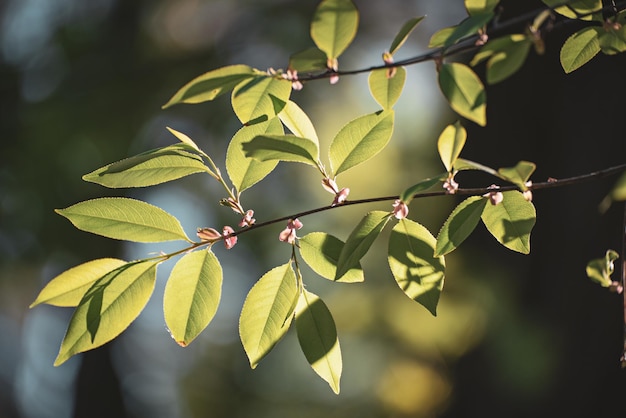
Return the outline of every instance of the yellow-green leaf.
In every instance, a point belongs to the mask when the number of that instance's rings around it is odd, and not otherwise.
[[[222,281],[222,269],[216,256],[209,250],[199,250],[187,254],[178,261],[172,271],[165,287],[163,305],[165,322],[174,340],[181,346],[185,347],[203,331],[213,318],[216,312],[220,301]]]
[[[495,8],[499,2],[499,0],[464,0],[465,7],[469,14],[473,15],[486,12],[492,12]]]
[[[481,218],[489,231],[501,244],[510,249],[525,254],[530,253],[530,234],[535,223],[536,219],[536,212],[533,204],[525,199],[520,191],[508,191],[503,193],[503,201],[497,205],[489,204],[485,205]]]
[[[325,53],[316,47],[314,47],[301,51],[291,55],[289,61],[289,69],[302,73],[322,70],[326,70],[327,66],[327,58]]]
[[[51,280],[41,291],[34,302],[30,306],[30,308],[43,303],[56,306],[67,307],[72,307],[77,306],[83,296],[92,285],[96,281],[109,272],[125,264],[126,261],[110,258],[104,258],[90,261],[74,267],[60,274]]]
[[[316,295],[311,292],[304,290],[300,296],[296,310],[296,326],[298,338],[301,348],[307,360],[315,372],[327,382],[337,395],[340,390],[340,381],[342,370],[342,357],[335,324],[332,315],[322,300]]]
[[[266,356],[287,331],[290,325],[299,294],[295,274],[289,262],[273,269],[260,278],[248,293],[241,312],[239,327],[240,337],[245,351],[249,359],[251,367],[255,368],[262,358]]]
[[[242,144],[243,151],[246,156],[261,161],[283,161],[298,162],[308,164],[317,167],[319,156],[319,152],[317,144],[313,141],[307,138],[298,137],[293,135],[260,135],[255,137],[250,141]]]
[[[298,240],[300,253],[304,261],[319,275],[327,279],[339,282],[351,283],[364,281],[363,271],[359,262],[354,265],[342,276],[335,280],[337,266],[341,251],[345,244],[337,238],[329,234],[321,232],[312,232]]]
[[[453,109],[460,115],[475,122],[481,126],[486,126],[486,95],[483,84],[475,73],[466,65],[459,63],[448,63],[441,65],[438,78],[440,88]]]
[[[560,0],[542,0],[545,4],[551,7],[560,6],[555,8],[556,12],[571,19],[592,20],[602,21],[602,13],[599,11],[603,8],[602,0],[574,0],[567,2]],[[563,5],[563,3],[568,3],[567,5]]]
[[[604,287],[610,287],[613,283],[611,276],[614,271],[614,261],[618,259],[620,255],[615,251],[610,249],[605,252],[605,257],[592,260],[587,263],[586,270],[587,276],[593,281]]]
[[[389,54],[393,55],[400,47],[404,44],[408,37],[417,26],[426,16],[421,16],[419,17],[415,17],[409,20],[403,25],[398,33],[394,38],[389,49]]]
[[[319,146],[319,140],[314,127],[311,121],[304,111],[295,103],[292,101],[288,101],[278,116],[283,124],[296,136],[306,138],[314,142]]]
[[[576,32],[567,39],[563,45],[560,52],[560,59],[562,67],[567,74],[579,68],[593,58],[601,50],[598,38],[600,29],[595,27],[587,27]]]
[[[54,210],[59,214],[67,218],[78,229],[114,239],[125,240],[137,242],[161,242],[175,240],[183,240],[190,241],[176,218],[162,209],[142,201],[128,198],[113,197],[115,198],[100,198],[81,202],[67,208]]]
[[[474,230],[480,220],[484,209],[488,200],[477,195],[466,199],[455,208],[444,223],[438,235],[435,250],[435,256],[443,256],[455,250]]]
[[[455,163],[466,142],[467,135],[466,131],[458,120],[455,124],[451,124],[446,127],[441,134],[438,140],[438,149],[440,157],[447,171],[452,172]]]
[[[233,90],[231,100],[233,109],[242,124],[251,124],[269,120],[278,114],[283,108],[277,108],[277,102],[286,103],[289,99],[292,87],[290,81],[272,76],[266,75],[258,75],[251,79],[245,80],[237,85]]]
[[[390,110],[395,104],[399,98],[403,90],[406,78],[406,70],[402,67],[397,67],[392,77],[387,77],[390,71],[387,69],[380,69],[372,71],[369,76],[368,81],[371,94],[380,106],[386,110]]]
[[[85,294],[76,308],[73,314],[54,365],[57,366],[63,363],[73,355],[96,348],[114,339],[134,321],[146,305],[153,291],[156,279],[156,271],[159,261],[146,261],[126,264],[107,274],[95,282]]]
[[[358,27],[359,15],[355,5],[351,0],[323,0],[316,9],[311,23],[310,34],[317,47],[325,53],[329,59],[335,59],[340,56],[353,40],[356,34]]]
[[[498,173],[500,177],[518,186],[523,189],[527,188],[526,187],[526,183],[536,168],[536,166],[534,163],[526,161],[520,161],[513,167],[502,168],[498,169]]]

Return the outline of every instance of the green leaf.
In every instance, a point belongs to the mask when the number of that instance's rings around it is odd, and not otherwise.
[[[621,201],[626,200],[626,172],[624,172],[618,179],[612,190],[610,194],[612,199],[616,201]]]
[[[74,267],[60,274],[50,281],[41,291],[34,302],[29,306],[31,308],[40,304],[46,304],[64,307],[73,307],[78,305],[83,296],[92,285],[96,281],[109,272],[125,264],[126,261],[110,258],[104,258],[90,261]]]
[[[253,158],[259,161],[275,161],[275,160],[305,163],[317,167],[317,163],[319,159],[319,152],[317,144],[313,141],[309,139],[290,135],[261,135],[254,137],[250,142],[242,143],[242,148],[246,156]]]
[[[316,9],[311,23],[310,34],[316,46],[326,54],[328,59],[335,59],[340,56],[353,40],[356,34],[358,27],[359,15],[355,5],[351,0],[323,0]]]
[[[348,271],[339,278],[335,280],[338,261],[344,244],[341,240],[329,234],[321,232],[313,232],[299,239],[298,243],[301,255],[304,261],[319,275],[327,279],[339,282],[350,283],[360,282],[364,281],[363,270],[358,262],[351,267]]]
[[[216,256],[209,250],[198,250],[185,255],[177,262],[172,271],[165,287],[163,305],[165,322],[174,340],[181,346],[185,347],[203,331],[213,318],[217,310],[220,301],[222,281],[222,269]]]
[[[170,214],[160,208],[138,200],[116,197],[114,198],[102,198],[84,201],[64,209],[54,210],[59,214],[67,218],[78,229],[114,239],[138,242],[159,242],[175,240],[183,240],[190,241],[183,230],[178,220]]]
[[[409,36],[412,32],[417,26],[426,16],[418,16],[420,17],[415,17],[409,20],[403,25],[398,33],[394,38],[389,49],[389,54],[393,55],[405,42]]]
[[[587,27],[576,32],[567,39],[563,45],[560,52],[560,59],[562,67],[567,74],[579,68],[590,60],[601,50],[598,38],[600,29],[595,27]]]
[[[443,256],[453,251],[460,246],[463,241],[472,233],[480,220],[483,212],[488,200],[479,196],[474,196],[468,198],[459,204],[452,212],[442,227],[438,235],[435,250],[435,256]]]
[[[614,55],[626,51],[626,26],[621,25],[618,30],[610,26],[607,30],[599,31],[599,37],[598,41],[602,52],[607,55]]]
[[[71,318],[58,355],[54,363],[55,367],[63,363],[75,354],[96,348],[114,339],[134,321],[146,305],[153,291],[156,279],[156,269],[160,261],[146,261],[126,264],[107,274],[95,282],[85,294],[76,308]]]
[[[240,336],[243,346],[248,357],[252,368],[255,368],[263,357],[268,354],[278,341],[282,338],[289,328],[298,296],[298,291],[295,274],[289,262],[273,269],[267,273],[252,287],[245,300],[241,313],[239,327]]]
[[[350,122],[341,129],[332,141],[329,151],[329,159],[336,175],[369,159],[376,155],[386,146],[390,139],[393,131],[394,113],[392,109],[362,116]]]
[[[487,12],[492,12],[495,8],[499,2],[499,0],[464,0],[465,7],[469,14],[472,15],[479,14]]]
[[[313,72],[327,69],[327,57],[325,53],[316,47],[310,48],[291,55],[289,61],[289,69],[295,70],[299,73]]]
[[[536,220],[536,212],[532,203],[526,200],[519,191],[508,191],[503,193],[504,198],[502,202],[497,205],[489,204],[485,205],[482,215],[483,222],[491,234],[502,244],[509,249],[525,254],[530,253],[530,234]]]
[[[242,127],[232,138],[227,150],[226,159],[226,168],[231,181],[238,192],[242,192],[255,184],[272,172],[279,162],[275,160],[262,162],[257,160],[246,157],[243,148],[243,144],[248,142],[260,135],[279,135],[283,134],[283,129],[279,119],[275,117],[266,122]]]
[[[444,40],[443,47],[447,48],[453,45],[459,41],[470,36],[477,34],[494,16],[493,12],[485,12],[479,13],[470,16],[464,20],[458,25],[454,27],[454,30],[450,32],[448,37]]]
[[[465,129],[458,120],[454,125],[451,124],[446,127],[441,134],[438,140],[438,149],[440,157],[447,171],[452,172],[455,163],[466,142],[467,134]]]
[[[614,271],[614,261],[618,259],[620,255],[615,251],[610,249],[605,252],[605,257],[592,260],[586,265],[586,273],[590,279],[604,287],[608,287],[612,285],[613,281],[610,277]]]
[[[389,69],[381,69],[375,70],[370,73],[368,81],[371,94],[380,106],[386,110],[390,110],[395,104],[399,98],[403,90],[406,78],[406,70],[402,67],[396,67],[395,74],[390,78],[388,77]]]
[[[441,65],[438,78],[440,88],[454,110],[460,115],[475,122],[481,126],[486,126],[486,95],[483,84],[475,73],[466,65],[459,63],[449,63]]]
[[[206,73],[194,79],[181,88],[162,108],[164,109],[178,103],[189,103],[194,104],[212,100],[220,95],[229,91],[244,80],[253,77],[257,72],[249,66],[243,65],[234,65],[220,68]]]
[[[440,175],[430,178],[423,180],[412,186],[403,191],[403,192],[400,196],[400,200],[402,200],[407,206],[414,197],[414,195],[429,188],[447,178],[447,172]]]
[[[523,189],[527,188],[526,187],[526,183],[536,168],[536,166],[534,163],[526,161],[520,161],[514,167],[506,168],[499,168],[498,171],[499,177],[500,177],[518,186]]]
[[[555,7],[555,12],[572,19],[579,18],[582,20],[597,20],[602,21],[602,15],[600,11],[603,7],[602,0],[574,0],[565,6],[560,6],[565,2],[561,0],[543,0],[544,3],[551,7],[559,6],[561,7]],[[583,17],[582,15],[588,15]],[[592,13],[597,12],[599,13]]]
[[[377,211],[372,211],[365,215],[351,233],[343,247],[339,255],[336,272],[334,280],[338,280],[346,274],[369,250],[371,246],[389,220],[391,215],[389,212]]]
[[[444,46],[447,40],[456,30],[457,26],[453,26],[445,28],[439,30],[432,35],[429,41],[428,48],[440,48]]]
[[[183,133],[175,130],[169,127],[165,128],[184,144],[192,148],[201,154],[203,154],[203,153],[193,140]]]
[[[421,304],[435,316],[438,302],[444,283],[445,261],[442,256],[437,257],[433,256],[436,240],[424,226],[408,219],[402,219],[392,230],[389,240],[388,255],[388,262],[394,277],[399,286],[407,296]]]
[[[278,115],[283,124],[296,136],[306,138],[314,142],[319,148],[319,140],[314,127],[311,121],[304,111],[295,103],[291,101],[288,101],[281,112]]]
[[[201,157],[190,152],[191,148],[186,144],[176,144],[162,148],[151,150],[107,165],[83,176],[83,180],[111,188],[145,187],[163,183],[201,172],[211,172],[203,162]]]
[[[257,123],[257,122],[271,119],[279,113],[281,109],[276,109],[276,99],[285,104],[289,99],[292,87],[290,81],[284,79],[266,75],[260,75],[251,79],[245,80],[237,85],[233,90],[231,99],[233,110],[239,119],[244,125]]]
[[[301,348],[307,360],[315,372],[327,382],[337,395],[340,390],[340,381],[342,370],[342,357],[335,324],[332,315],[322,300],[316,295],[311,292],[304,290],[300,296],[296,310],[296,326],[298,338]]]
[[[495,84],[506,79],[519,70],[525,61],[533,42],[526,36],[522,34],[513,34],[489,41],[474,57],[470,64],[473,66],[488,58],[486,75],[488,84]]]
[[[475,170],[482,171],[497,177],[499,177],[499,173],[495,170],[491,168],[475,162],[461,158],[457,158],[454,164],[454,169],[458,171]]]

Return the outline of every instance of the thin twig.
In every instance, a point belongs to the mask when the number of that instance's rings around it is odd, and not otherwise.
[[[620,360],[622,368],[626,368],[626,203],[624,206],[624,215],[622,240],[622,263],[621,280],[623,299],[622,298],[624,315],[623,320],[623,328],[624,349],[621,356]]]

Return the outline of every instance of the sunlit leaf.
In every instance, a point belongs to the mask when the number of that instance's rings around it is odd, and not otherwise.
[[[107,165],[83,176],[83,180],[112,188],[146,187],[174,180],[193,174],[203,172],[210,172],[209,168],[205,165],[201,157],[191,152],[190,146],[186,144],[176,144],[162,148],[151,150]]]
[[[300,296],[296,310],[296,326],[298,338],[301,348],[307,360],[315,372],[327,382],[337,395],[340,390],[340,381],[342,370],[342,357],[335,324],[332,315],[322,300],[316,295],[311,292],[304,290]]]
[[[247,158],[243,150],[243,144],[249,142],[254,138],[261,135],[279,135],[283,134],[283,129],[279,119],[274,116],[270,121],[242,127],[232,138],[227,150],[226,157],[226,168],[233,186],[240,192],[249,188],[264,178],[273,171],[278,163],[278,160],[264,161],[259,161],[251,158]]]
[[[184,144],[185,144],[192,148],[201,153],[202,152],[195,142],[188,136],[185,134],[181,132],[175,130],[169,127],[166,127],[169,132],[171,133]]]
[[[231,100],[233,109],[240,121],[244,124],[252,124],[257,122],[271,119],[279,113],[282,109],[276,109],[276,99],[282,103],[286,103],[289,99],[292,87],[290,81],[284,79],[266,75],[260,75],[248,80],[245,80],[237,85],[233,90]]]
[[[340,56],[353,40],[356,34],[358,26],[359,15],[355,5],[351,0],[323,0],[316,9],[311,23],[310,34],[317,47],[325,53],[329,59],[334,59]]]
[[[399,286],[407,296],[421,304],[434,315],[436,315],[438,301],[444,284],[445,262],[442,256],[437,257],[433,256],[436,240],[425,227],[408,219],[402,219],[392,230],[389,240],[388,251],[388,262],[394,277]]]
[[[400,200],[407,204],[413,199],[414,195],[430,188],[436,184],[440,182],[447,177],[447,173],[440,174],[441,175],[426,179],[419,182],[403,191],[400,196]]]
[[[62,273],[51,280],[41,291],[34,302],[29,306],[31,308],[40,304],[47,304],[56,306],[69,307],[77,306],[83,296],[92,285],[96,281],[109,272],[125,264],[126,261],[110,258],[104,258],[90,261],[74,267]]]
[[[576,32],[567,39],[563,45],[560,52],[560,59],[562,67],[567,74],[579,68],[590,60],[601,51],[598,36],[600,29],[595,27],[587,27]]]
[[[319,146],[319,140],[313,124],[305,112],[295,103],[291,101],[288,101],[281,112],[278,115],[282,123],[296,136],[306,138],[314,142]]]
[[[494,84],[504,80],[512,75],[519,70],[524,63],[531,47],[532,42],[526,35],[520,34],[513,34],[491,40],[485,45],[481,49],[474,57],[470,64],[473,66],[488,58],[486,76],[488,84]]]
[[[252,78],[257,72],[249,66],[243,65],[232,65],[213,70],[195,78],[180,89],[162,108],[166,108],[178,103],[199,103],[212,100],[220,95],[229,91],[242,81],[248,78]]]
[[[614,271],[614,261],[618,259],[620,255],[615,251],[610,249],[605,252],[605,257],[592,260],[586,265],[586,273],[590,279],[604,287],[608,287],[612,285],[613,281],[610,277]]]
[[[504,168],[499,168],[498,173],[500,177],[525,189],[525,184],[529,179],[532,174],[535,170],[536,166],[534,163],[526,161],[519,161],[514,167]]]
[[[54,210],[59,214],[67,218],[78,229],[110,238],[138,242],[159,242],[175,240],[189,240],[177,219],[165,211],[155,206],[135,199],[115,197],[116,198],[100,198],[81,202],[67,208]]]
[[[456,158],[454,165],[454,169],[458,171],[472,170],[476,170],[485,172],[494,176],[498,177],[499,175],[497,171],[491,168],[476,162],[460,158]]]
[[[409,36],[412,32],[417,26],[426,16],[419,16],[411,19],[404,23],[400,30],[394,38],[389,49],[389,53],[392,55],[403,45]]]
[[[369,159],[376,155],[386,146],[390,139],[393,131],[394,118],[394,114],[393,110],[388,110],[366,115],[360,117],[350,122],[341,129],[335,137],[330,145],[329,156],[330,161],[336,175]]]
[[[337,263],[337,268],[334,280],[338,280],[352,268],[357,265],[359,261],[369,250],[371,246],[389,220],[391,215],[389,212],[377,211],[372,211],[365,215],[351,233],[341,251]]]
[[[499,0],[464,0],[465,7],[469,14],[472,15],[479,14],[487,12],[492,12],[495,8],[499,2]]]
[[[322,70],[326,70],[327,66],[327,57],[325,53],[316,47],[313,47],[291,55],[289,61],[289,68],[300,73],[312,72]]]
[[[447,40],[456,30],[457,26],[453,26],[451,27],[447,27],[439,30],[432,35],[429,41],[428,48],[439,48],[444,46]]]
[[[298,162],[316,166],[319,159],[319,152],[317,144],[313,141],[307,138],[303,138],[292,135],[262,135],[254,137],[251,141],[242,144],[243,151],[246,156],[261,161],[283,161]]]
[[[402,67],[396,67],[394,77],[388,77],[388,69],[379,69],[371,72],[368,80],[370,91],[375,100],[380,104],[383,109],[388,110],[392,108],[399,98],[403,90],[406,78],[406,70]]]
[[[525,254],[530,253],[530,234],[536,220],[536,212],[533,204],[525,199],[520,191],[508,191],[503,193],[504,197],[502,202],[496,205],[490,204],[485,205],[482,215],[483,222],[491,234],[502,244],[509,249]]]
[[[492,19],[494,15],[493,12],[482,12],[470,16],[464,20],[452,30],[444,41],[443,46],[447,48],[453,45],[459,41],[470,36],[475,35]]]
[[[241,312],[239,327],[240,336],[243,346],[248,357],[252,368],[256,367],[261,359],[268,354],[278,341],[284,336],[290,325],[298,296],[298,290],[295,274],[289,262],[273,269],[260,278],[248,293]]]
[[[184,255],[175,265],[167,282],[164,293],[163,305],[165,322],[174,340],[181,346],[186,346],[202,332],[213,318],[217,310],[220,301],[222,281],[222,269],[216,256],[209,250],[199,250]]]
[[[331,280],[335,280],[337,266],[341,251],[345,244],[337,238],[329,234],[321,232],[313,232],[299,239],[298,243],[301,255],[303,259],[316,273],[325,278]],[[362,282],[364,279],[363,271],[358,261],[346,273],[336,280],[338,282],[352,283],[357,282]]]
[[[471,120],[482,126],[486,126],[486,95],[483,84],[475,73],[466,65],[459,63],[448,63],[441,65],[438,78],[440,88],[452,107],[458,114]]]
[[[438,149],[440,157],[447,171],[452,172],[455,163],[466,142],[467,134],[465,129],[458,120],[455,124],[451,124],[446,127],[441,134],[438,140]]]
[[[602,0],[575,0],[569,1],[567,5],[563,6],[564,1],[560,0],[542,0],[547,6],[554,7],[556,12],[572,19],[579,18],[582,20],[602,20],[602,15],[600,11],[603,7]]]
[[[466,199],[457,206],[448,217],[441,229],[437,237],[435,255],[440,256],[445,255],[453,251],[460,246],[463,241],[472,233],[480,220],[484,209],[489,200],[478,196],[474,196]]]
[[[96,348],[114,339],[134,321],[146,305],[153,291],[156,279],[156,269],[159,261],[146,261],[135,263],[129,263],[107,274],[95,282],[85,294],[76,308],[73,314],[54,365],[58,366],[75,354]]]

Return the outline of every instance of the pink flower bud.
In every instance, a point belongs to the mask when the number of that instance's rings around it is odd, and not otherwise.
[[[253,218],[254,212],[253,210],[248,210],[242,219],[242,220],[238,225],[238,226],[243,227],[248,227],[254,224],[257,221]]]
[[[322,185],[324,189],[330,193],[335,194],[337,194],[339,189],[338,188],[336,182],[332,179],[328,178],[324,178],[322,181]]]
[[[450,194],[455,194],[459,187],[459,185],[454,179],[454,177],[451,173],[448,178],[446,180],[443,185],[443,187],[449,195]]]
[[[408,207],[402,200],[398,199],[393,203],[393,212],[394,216],[398,219],[403,219],[407,217],[409,211]]]
[[[336,195],[331,205],[332,206],[343,204],[346,200],[350,192],[350,188],[342,188]]]
[[[491,204],[495,206],[496,205],[497,205],[503,201],[503,196],[502,192],[498,191],[497,191],[500,187],[496,185],[492,185],[487,188],[495,190],[482,195],[485,197],[489,198]]]
[[[287,242],[292,245],[297,237],[296,231],[302,228],[303,224],[298,219],[292,220],[290,219],[287,224],[287,226],[279,235],[279,240],[283,242]]]
[[[234,247],[237,242],[237,236],[230,236],[235,232],[232,227],[228,226],[224,226],[223,229],[224,244],[226,248],[226,249],[230,249]]]

